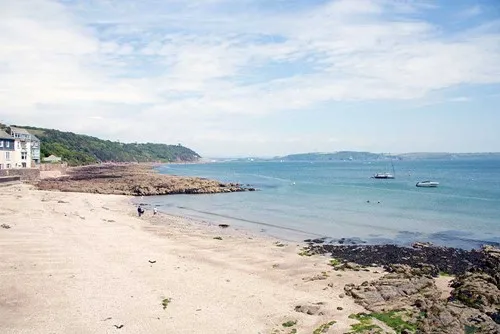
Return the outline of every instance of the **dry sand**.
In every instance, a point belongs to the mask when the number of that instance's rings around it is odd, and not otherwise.
[[[36,191],[30,186],[21,184],[0,188],[0,224],[9,224],[11,229],[0,228],[0,333],[272,333],[291,333],[281,325],[288,320],[298,321],[295,327],[299,333],[311,333],[323,323],[337,321],[327,333],[343,333],[349,331],[352,320],[348,319],[349,314],[365,311],[349,298],[339,298],[346,283],[359,283],[381,276],[372,272],[335,272],[328,264],[328,258],[321,256],[298,256],[301,246],[292,243],[280,248],[273,240],[215,226],[208,226],[181,218],[163,215],[152,218],[150,212],[139,219],[128,197],[120,196]],[[320,303],[320,314],[312,315],[296,312],[295,306]],[[323,276],[327,279],[308,281],[313,276]],[[167,298],[171,300],[165,310],[161,303]]]

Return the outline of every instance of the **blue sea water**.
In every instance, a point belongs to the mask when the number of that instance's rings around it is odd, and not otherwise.
[[[326,237],[333,239],[346,238],[373,244],[390,243],[407,245],[415,241],[428,241],[441,245],[465,248],[474,248],[484,244],[500,244],[500,160],[469,161],[463,160],[441,161],[421,160],[417,161],[399,161],[395,163],[396,180],[381,180],[369,178],[373,173],[388,171],[388,163],[379,161],[369,162],[346,161],[328,162],[228,162],[205,164],[172,164],[159,167],[160,172],[166,174],[203,177],[251,185],[261,191],[228,194],[160,196],[144,199],[150,204],[160,206],[158,210],[215,223],[227,223],[232,226],[289,240],[299,241],[308,238]],[[438,188],[415,188],[416,182],[429,179],[441,182]]]

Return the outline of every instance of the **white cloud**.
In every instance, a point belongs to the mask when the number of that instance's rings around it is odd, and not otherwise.
[[[429,10],[430,3],[356,0],[333,1],[299,10],[284,6],[280,11],[259,7],[259,2],[248,0],[236,3],[224,0],[201,0],[188,3],[178,0],[60,2],[53,0],[27,0],[0,2],[0,96],[0,114],[13,122],[56,127],[104,136],[111,139],[168,141],[201,144],[207,151],[214,151],[224,142],[245,142],[258,148],[261,141],[271,143],[272,135],[250,129],[248,137],[233,131],[233,123],[293,110],[306,113],[318,105],[335,101],[411,100],[424,98],[433,92],[455,86],[500,83],[500,35],[488,24],[449,34],[441,27],[426,21],[407,18],[406,14]],[[200,133],[212,134],[204,138]]]

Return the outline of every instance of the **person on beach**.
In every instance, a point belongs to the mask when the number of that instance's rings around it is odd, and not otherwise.
[[[139,205],[137,210],[138,212],[138,216],[141,217],[141,216],[144,212],[144,209]]]
[[[153,212],[154,215],[158,214],[157,213],[157,209],[158,208],[154,207]]]

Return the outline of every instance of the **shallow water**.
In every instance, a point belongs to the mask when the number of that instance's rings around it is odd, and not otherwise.
[[[485,243],[500,243],[500,160],[468,161],[399,161],[395,163],[396,180],[379,180],[370,178],[374,173],[389,170],[388,162],[230,162],[206,164],[166,165],[159,167],[159,172],[167,174],[197,176],[217,179],[221,181],[249,184],[261,190],[256,192],[209,195],[158,196],[145,199],[149,204],[159,205],[161,211],[190,217],[216,223],[223,223],[290,240],[300,240],[312,237],[345,238],[357,238],[369,243],[385,243],[408,244],[416,240],[432,242],[436,244],[465,248],[477,247]],[[416,182],[428,179],[441,182],[438,188],[415,188]]]

